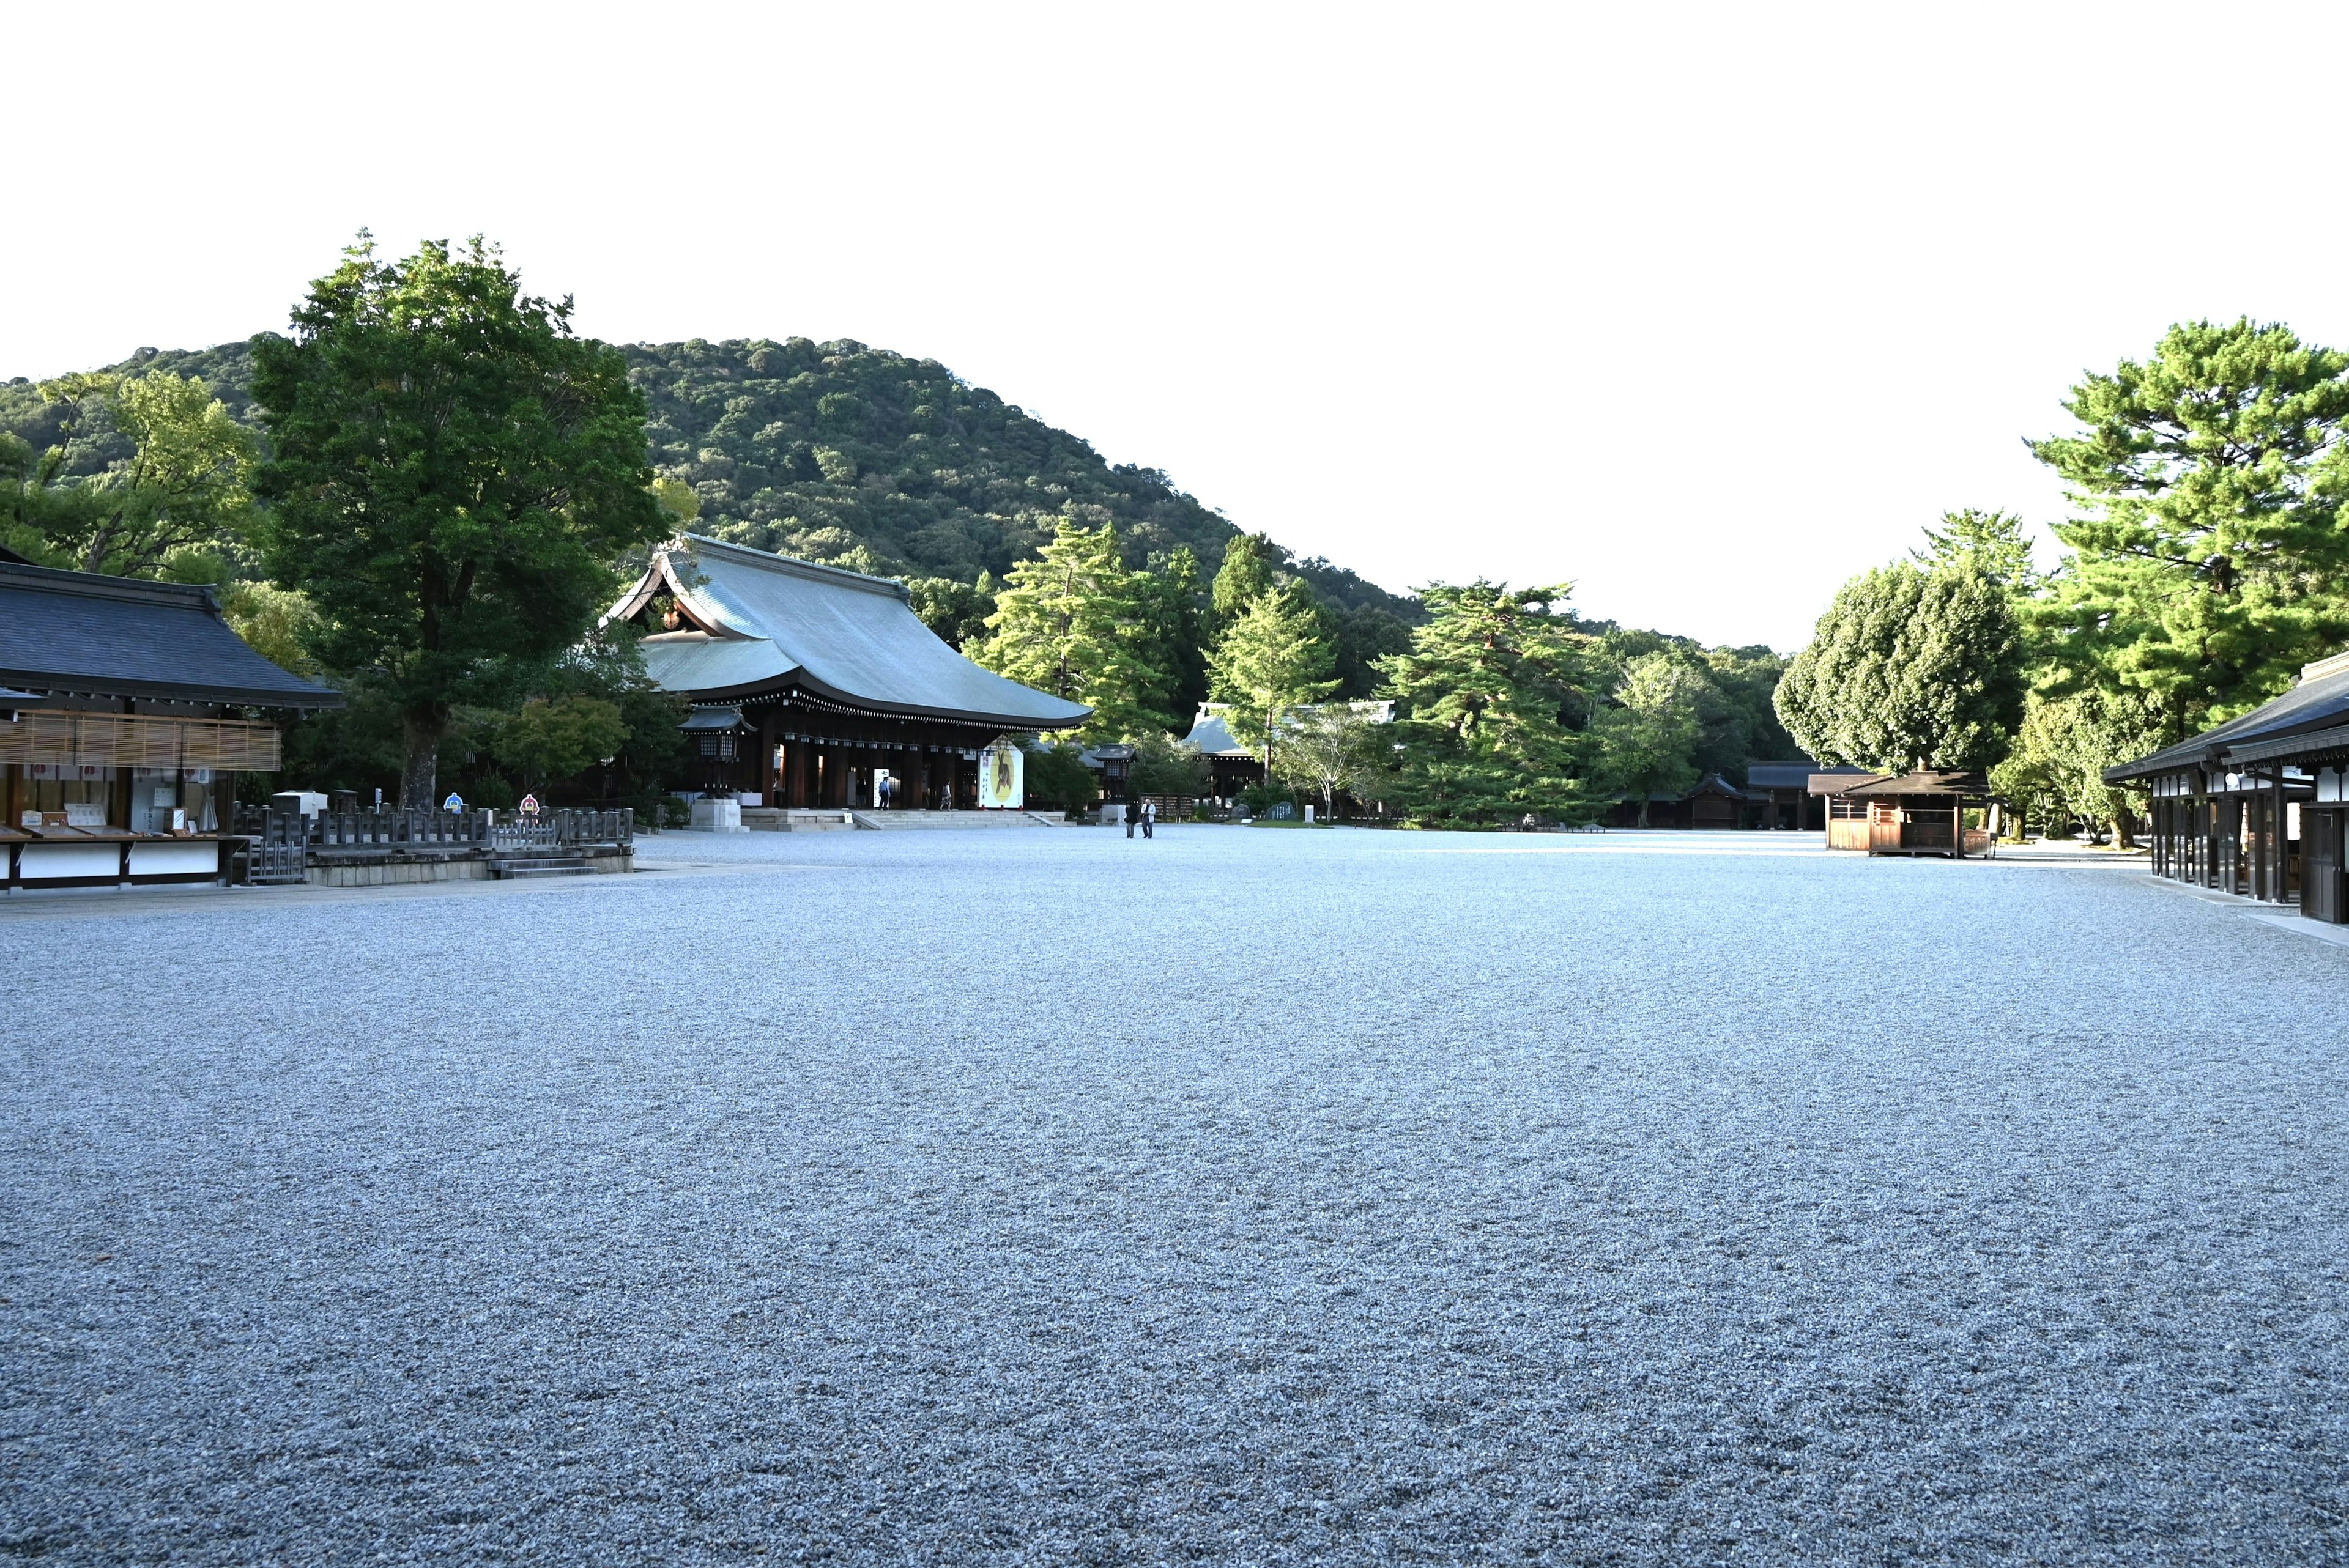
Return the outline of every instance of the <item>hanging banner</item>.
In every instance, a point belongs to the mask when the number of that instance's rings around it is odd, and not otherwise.
[[[982,809],[1022,810],[1024,803],[1024,752],[1013,743],[1000,739],[986,748],[979,755],[979,804]]]

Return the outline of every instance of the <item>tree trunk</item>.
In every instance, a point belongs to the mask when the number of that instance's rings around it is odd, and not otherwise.
[[[2114,844],[2116,848],[2123,851],[2133,850],[2134,844],[2131,828],[2131,814],[2125,810],[2114,814],[2111,820]]]
[[[1646,829],[1650,827],[1650,799],[1647,793],[1643,792],[1640,799],[1637,824],[1640,829]]]
[[[447,717],[440,713],[409,711],[402,716],[406,752],[401,779],[399,803],[402,810],[431,810],[436,804],[438,745],[447,730]]]

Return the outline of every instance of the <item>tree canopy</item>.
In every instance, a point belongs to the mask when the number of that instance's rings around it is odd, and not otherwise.
[[[1999,761],[2021,717],[2025,686],[2025,655],[2014,607],[2004,587],[1968,559],[1930,573],[1906,562],[1875,570],[1846,584],[1819,622],[1812,643],[1793,661],[1776,687],[1775,707],[1786,729],[1808,755],[1821,761],[1898,773],[1919,768],[1979,769]]]
[[[1413,632],[1413,647],[1382,662],[1403,748],[1392,794],[1421,820],[1464,825],[1512,821],[1527,813],[1552,819],[1571,817],[1591,804],[1589,726],[1594,682],[1600,661],[1597,640],[1564,610],[1570,586],[1559,584],[1517,589],[1482,581],[1464,586],[1435,584],[1423,590],[1429,618]]]
[[[1280,717],[1292,707],[1319,702],[1337,692],[1333,655],[1308,588],[1299,582],[1285,591],[1260,593],[1229,621],[1208,658],[1212,696],[1232,706],[1226,720],[1234,736],[1244,743],[1262,747],[1272,743]]]
[[[1014,565],[985,624],[988,635],[968,651],[975,661],[1008,677],[1069,701],[1089,705],[1094,711],[1081,732],[1088,740],[1112,740],[1172,723],[1163,706],[1168,671],[1154,657],[1142,588],[1123,562],[1114,524],[1091,528],[1063,517],[1036,557]]]
[[[458,704],[504,696],[532,669],[567,655],[616,588],[615,559],[667,533],[668,520],[651,494],[642,438],[644,409],[618,352],[571,333],[568,304],[525,294],[496,253],[476,239],[462,253],[431,242],[398,263],[380,262],[364,237],[293,311],[293,335],[255,339],[254,391],[273,446],[254,487],[271,504],[258,530],[262,558],[277,584],[304,591],[317,612],[308,645],[329,668],[367,671],[397,705],[405,738],[400,799],[412,807],[434,799],[438,748]]]
[[[2054,639],[2060,685],[2144,693],[2163,739],[2177,739],[2284,690],[2300,665],[2335,649],[2349,631],[2349,545],[2340,515],[2349,468],[2342,430],[2349,414],[2349,356],[2304,343],[2286,327],[2241,320],[2222,325],[2203,320],[2172,326],[2144,362],[2124,360],[2111,375],[2089,374],[2064,405],[2081,422],[2079,433],[2033,442],[2033,453],[2061,474],[2078,514],[2054,530],[2072,554],[2034,617]]]

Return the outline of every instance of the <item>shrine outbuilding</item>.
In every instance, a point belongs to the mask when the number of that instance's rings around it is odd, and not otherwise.
[[[903,583],[693,535],[663,547],[605,619],[643,627],[642,654],[651,680],[691,705],[685,723],[700,793],[746,810],[976,809],[980,805],[981,753],[1009,736],[1076,728],[1092,711],[983,669],[937,637],[916,614]]]
[[[278,769],[284,717],[342,705],[340,695],[278,666],[245,644],[227,624],[210,588],[40,567],[0,560],[0,840],[7,885],[30,888],[222,880],[242,841],[230,831],[234,775]]]
[[[2191,738],[2104,772],[2105,781],[2145,790],[2150,797],[2151,869],[2157,875],[2266,903],[2296,905],[2302,915],[2332,923],[2349,923],[2349,652],[2304,665],[2294,687],[2255,709]]]

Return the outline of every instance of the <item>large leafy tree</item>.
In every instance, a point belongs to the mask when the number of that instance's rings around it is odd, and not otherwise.
[[[1593,686],[1602,666],[1594,640],[1563,607],[1571,589],[1564,584],[1517,589],[1481,581],[1464,586],[1433,585],[1423,591],[1430,619],[1413,629],[1411,651],[1382,661],[1387,695],[1396,700],[1401,766],[1392,794],[1419,820],[1474,825],[1516,820],[1528,813],[1558,819],[1586,809]]]
[[[2144,792],[2105,783],[2104,769],[2158,748],[2153,734],[2149,702],[2141,692],[2111,694],[2090,687],[2064,696],[2032,693],[2009,756],[1991,771],[1991,785],[2027,820],[2054,824],[2074,820],[2106,824],[2122,848],[2129,845],[2133,821],[2146,808]]]
[[[1336,795],[1343,789],[1359,799],[1374,798],[1390,763],[1388,727],[1353,702],[1339,701],[1300,708],[1288,715],[1281,723],[1273,772],[1282,782],[1319,794],[1325,819],[1334,817]]]
[[[1817,624],[1813,641],[1789,665],[1775,694],[1775,709],[1790,736],[1814,758],[1896,773],[1917,768],[1985,769],[2000,758],[2023,712],[2025,654],[2015,609],[2003,585],[1969,561],[1930,573],[1901,562],[1847,582]]]
[[[1695,761],[1702,705],[1714,692],[1702,672],[1661,650],[1630,660],[1613,692],[1616,706],[1600,714],[1597,728],[1600,748],[1599,769],[1609,787],[1639,800],[1639,826],[1649,826],[1651,796],[1658,793],[1679,794],[1696,783],[1700,773]]]
[[[1237,739],[1270,749],[1278,720],[1291,708],[1318,702],[1336,691],[1332,653],[1309,588],[1294,581],[1286,590],[1263,593],[1244,606],[1225,630],[1208,658],[1213,696],[1231,705],[1225,720]]]
[[[365,236],[292,313],[293,335],[255,338],[254,391],[274,449],[255,487],[274,505],[259,532],[265,569],[279,584],[304,590],[318,615],[310,645],[329,669],[366,672],[398,706],[404,738],[401,801],[412,807],[434,799],[439,748],[457,705],[510,699],[529,671],[558,659],[583,637],[614,590],[613,559],[667,532],[667,517],[648,490],[643,407],[619,352],[572,334],[569,304],[527,294],[496,252],[476,238],[461,254],[429,242],[401,262],[382,263]]]
[[[2160,738],[2174,739],[2260,703],[2288,686],[2300,665],[2331,651],[2349,631],[2349,542],[2339,511],[2349,468],[2341,431],[2349,413],[2349,356],[2303,343],[2286,327],[2243,320],[2223,325],[2202,321],[2171,327],[2149,357],[2082,380],[2064,407],[2081,421],[2080,433],[2032,443],[2032,451],[2063,476],[2079,515],[2055,531],[2073,553],[2039,614],[2072,686],[2141,693],[2150,699]]]
[[[1113,524],[1090,528],[1063,516],[1037,557],[1017,563],[999,591],[985,640],[968,651],[978,663],[1026,685],[1092,707],[1093,715],[1081,733],[1088,739],[1114,739],[1167,725],[1154,700],[1166,680],[1154,655],[1133,574],[1123,566]]]

